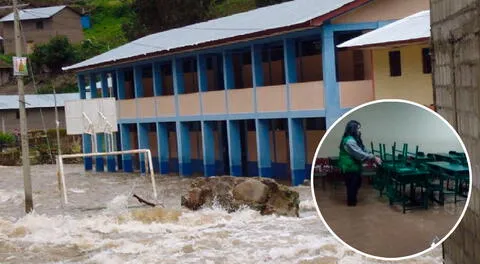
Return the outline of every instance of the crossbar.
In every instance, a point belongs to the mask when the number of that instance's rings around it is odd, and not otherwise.
[[[142,154],[142,152],[145,156],[145,171],[149,170],[150,172],[151,179],[153,190],[153,194],[156,200],[157,198],[157,193],[156,186],[152,161],[151,151],[148,149],[138,149],[134,150],[116,151],[108,152],[86,153],[73,154],[57,155],[57,168],[59,176],[59,186],[61,187],[64,200],[65,204],[68,204],[68,201],[66,187],[64,172],[63,163],[63,159],[82,157],[105,156],[117,155],[124,154]]]

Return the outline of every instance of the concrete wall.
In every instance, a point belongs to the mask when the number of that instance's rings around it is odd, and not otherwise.
[[[445,263],[478,263],[480,259],[480,193],[479,170],[480,154],[479,121],[480,113],[479,96],[480,44],[480,0],[472,0],[453,1],[449,0],[431,0],[432,32],[432,37],[434,56],[434,87],[438,112],[446,118],[458,131],[465,143],[470,156],[473,173],[473,191],[470,203],[464,218],[454,233],[444,244]]]
[[[5,131],[9,132],[13,132],[17,129],[20,129],[19,119],[17,118],[17,114],[18,110],[0,110],[0,131],[2,131],[4,123]],[[41,117],[40,113],[40,109],[27,109],[27,114],[28,130],[43,130],[44,128]],[[44,108],[42,110],[46,128],[48,129],[52,129],[56,128],[55,113],[53,108]],[[65,121],[64,107],[58,109],[59,119],[61,128],[66,128]]]
[[[393,98],[410,100],[427,106],[433,104],[432,78],[431,74],[424,74],[422,66],[422,48],[428,48],[428,45],[413,45],[395,49],[379,49],[373,51],[374,71],[375,99],[388,99]],[[389,51],[395,51],[401,52],[401,63],[402,75],[397,77],[390,77],[389,55]]]
[[[28,20],[22,21],[22,26],[28,47],[28,42],[35,44],[42,44],[48,42],[53,37],[57,35],[62,35],[67,36],[71,43],[80,43],[84,38],[83,31],[80,20],[80,16],[71,10],[67,8],[61,11],[52,17],[48,19]],[[5,54],[14,53],[15,51],[13,22],[2,22],[4,28],[3,32]],[[43,20],[43,29],[37,29],[36,23]],[[24,45],[23,52],[25,53],[32,50],[30,50]]]

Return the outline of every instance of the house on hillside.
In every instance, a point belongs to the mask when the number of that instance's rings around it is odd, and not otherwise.
[[[81,22],[81,15],[67,6],[63,5],[61,6],[55,6],[39,8],[30,8],[19,10],[20,19],[26,42],[23,46],[23,53],[31,53],[35,44],[42,44],[48,42],[53,36],[62,35],[67,36],[71,43],[80,43],[84,38],[83,30]],[[15,53],[13,18],[13,13],[10,14],[0,19],[1,27],[3,27],[4,51],[5,54]]]
[[[13,76],[13,69],[12,65],[8,64],[5,62],[1,60],[0,61],[0,86],[4,85],[4,84],[8,83],[12,80]]]
[[[151,149],[156,170],[163,174],[176,173],[185,176],[196,174],[207,176],[217,175],[256,176],[287,180],[296,186],[309,177],[311,165],[317,147],[326,130],[341,116],[352,108],[375,99],[371,50],[338,49],[337,45],[421,11],[429,9],[429,0],[296,0],[149,35],[64,69],[77,73],[81,99],[85,97],[87,83],[93,87],[100,79],[102,86],[100,92],[93,90],[92,97],[115,97],[117,101],[118,123],[117,141],[123,150],[143,148]],[[116,171],[115,162],[121,162],[123,171],[130,172],[137,168],[142,170],[142,156],[123,155],[119,160],[109,156],[107,170]],[[96,171],[104,171],[104,157],[95,157]],[[85,170],[93,170],[93,158],[85,158]],[[89,135],[84,135],[84,149],[91,149]],[[113,89],[109,92],[107,78],[111,75]]]
[[[371,52],[372,56],[372,76],[375,99],[389,99],[393,98],[413,101],[429,107],[433,106],[434,101],[432,81],[432,75],[430,35],[430,11],[426,10],[407,17],[379,29],[370,32],[341,44],[337,46],[342,49],[365,51]]]
[[[26,104],[27,120],[28,130],[43,130],[44,126],[42,120],[40,109],[42,110],[43,118],[46,129],[52,129],[56,128],[55,111],[55,102],[53,94],[37,94],[33,95],[25,95]],[[1,131],[12,132],[20,128],[19,119],[19,100],[17,95],[0,95],[0,127]],[[66,94],[57,94],[56,97],[60,124],[60,128],[65,128],[65,117],[64,106],[66,101],[78,100],[79,96],[78,93],[70,93]]]

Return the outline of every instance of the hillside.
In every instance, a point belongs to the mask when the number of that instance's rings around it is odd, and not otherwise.
[[[84,30],[85,43],[77,45],[72,45],[74,59],[64,64],[70,64],[84,60],[124,44],[128,42],[148,34],[186,25],[250,10],[260,6],[269,5],[286,1],[284,0],[181,0],[177,1],[167,0],[29,0],[19,0],[19,4],[28,3],[30,8],[57,5],[68,5],[80,13],[90,16],[92,27]],[[44,92],[50,91],[53,82],[58,89],[70,92],[76,89],[75,76],[71,73],[63,73],[59,75],[37,72],[35,77],[38,88]],[[15,94],[17,90],[15,81],[0,87],[0,94]],[[26,78],[25,93],[36,93],[31,78]],[[10,64],[12,54],[0,55],[0,59]],[[0,0],[0,6],[6,6],[11,5],[11,0]],[[43,53],[35,57],[45,57]]]

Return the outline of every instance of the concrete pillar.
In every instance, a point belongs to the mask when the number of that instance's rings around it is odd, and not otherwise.
[[[96,136],[96,144],[97,152],[105,152],[104,143],[104,134],[102,133],[97,133]],[[103,172],[104,170],[104,156],[96,156],[95,159],[95,163],[96,161],[95,167],[97,172]]]
[[[285,75],[285,79],[287,84],[290,83],[296,83],[297,81],[297,70],[296,55],[296,51],[295,40],[293,39],[284,39],[284,57]]]
[[[120,126],[120,130],[121,142],[122,150],[129,150],[131,149],[130,142],[131,138],[130,137],[129,125],[127,124],[121,124]],[[133,172],[133,167],[132,158],[131,154],[123,154],[122,160],[123,162],[123,168],[124,172]]]
[[[182,176],[192,176],[191,155],[191,146],[189,128],[188,123],[184,122],[180,122],[176,122],[177,134],[178,155],[179,165],[179,174]]]
[[[258,169],[260,177],[264,177],[271,178],[272,176],[272,164],[270,144],[270,119],[255,119],[256,125],[256,131],[257,149]]]
[[[139,98],[144,97],[144,93],[143,80],[142,82],[143,76],[143,71],[142,66],[134,66],[133,70],[134,74],[134,86],[135,98]]]
[[[154,63],[152,64],[153,78],[154,92],[154,96],[160,96],[163,94],[162,79],[160,63]]]
[[[92,151],[91,135],[87,134],[83,134],[82,136],[83,152],[86,153],[91,153]],[[84,157],[84,167],[86,171],[91,171],[92,169],[92,157]]]
[[[79,89],[80,95],[80,99],[86,99],[86,96],[85,79],[84,75],[80,74],[78,74],[77,77],[77,84]]]
[[[96,79],[97,75],[95,73],[91,73],[89,74],[90,80],[90,86],[91,98],[96,98],[98,97],[97,90]]]
[[[214,132],[215,122],[209,121],[201,121],[202,131],[202,144],[203,156],[204,172],[204,176],[208,177],[211,176],[215,176],[216,172],[215,161],[215,155]]]
[[[163,174],[168,174],[169,172],[169,148],[168,131],[167,124],[165,123],[157,123],[157,135],[159,163],[160,165],[160,173]]]
[[[148,134],[149,128],[149,124],[147,123],[138,123],[137,126],[138,143],[139,149],[150,149],[149,142]],[[141,173],[145,173],[146,172],[145,165],[145,155],[141,154],[140,153],[139,158],[140,166],[139,166]]]
[[[303,119],[299,118],[288,118],[289,143],[290,163],[292,184],[295,186],[302,184],[304,182],[306,173],[305,172],[306,159],[305,152],[305,137],[303,123]]]
[[[227,123],[227,130],[228,146],[229,156],[230,174],[233,176],[241,176],[242,174],[241,146],[240,132],[239,121],[233,120],[227,120],[226,125]]]
[[[123,70],[121,69],[117,69],[116,72],[117,93],[117,98],[120,100],[125,99],[125,75]]]
[[[322,55],[323,71],[324,93],[326,105],[325,107],[326,115],[326,120],[327,130],[341,115],[340,99],[339,86],[336,77],[336,49],[334,41],[334,32],[333,28],[329,25],[324,25],[322,33]]]
[[[111,96],[109,94],[108,80],[108,77],[106,72],[102,72],[101,75],[101,79],[102,95],[98,97],[107,97]]]

